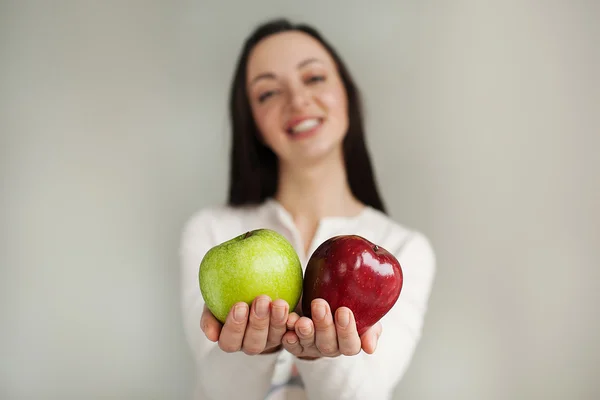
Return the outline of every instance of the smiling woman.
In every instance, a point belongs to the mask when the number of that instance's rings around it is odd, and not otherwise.
[[[378,191],[366,145],[358,90],[339,56],[317,31],[307,25],[294,25],[285,20],[275,20],[258,27],[245,42],[235,70],[230,96],[230,113],[233,137],[231,155],[229,200],[227,205],[202,209],[190,218],[184,229],[181,243],[182,299],[186,333],[197,362],[197,399],[388,399],[409,364],[420,337],[435,270],[434,253],[426,236],[397,223],[387,216]],[[258,228],[268,228],[283,234],[295,248],[305,272],[310,255],[326,240],[334,236],[347,234],[358,235],[390,251],[401,264],[405,281],[401,295],[387,314],[377,323],[359,334],[353,312],[343,305],[333,312],[328,302],[319,297],[306,305],[310,310],[310,318],[302,315],[301,309],[291,310],[285,301],[261,295],[248,304],[242,302],[233,305],[223,324],[206,308],[198,286],[198,270],[201,261],[209,249],[243,233]]]
[[[292,163],[313,163],[319,159],[331,156],[331,152],[337,152],[336,156],[342,159],[340,144],[347,130],[347,104],[345,91],[334,61],[316,39],[301,32],[290,31],[266,38],[258,44],[250,53],[247,66],[248,90],[252,114],[265,145],[275,151],[282,166]],[[269,56],[273,54],[282,55],[274,59]]]
[[[233,131],[233,142],[230,175],[229,205],[258,204],[275,195],[279,178],[279,165],[293,158],[301,163],[313,161],[320,156],[327,155],[327,144],[334,157],[343,162],[349,186],[356,199],[385,213],[384,205],[378,191],[364,137],[364,126],[359,92],[347,68],[333,47],[313,28],[305,24],[293,25],[285,20],[276,20],[258,27],[245,42],[235,71],[230,94],[230,115]],[[327,130],[326,136],[309,142],[290,140],[304,130],[310,130],[298,138]],[[343,141],[343,152],[335,153],[341,149],[332,145]],[[308,119],[301,127],[296,124]],[[280,137],[284,131],[288,133],[287,137]]]

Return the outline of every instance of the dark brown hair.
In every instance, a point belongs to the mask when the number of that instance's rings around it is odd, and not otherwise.
[[[275,19],[258,26],[246,40],[238,60],[231,87],[229,108],[233,136],[230,157],[230,182],[228,203],[232,206],[239,206],[260,203],[266,199],[275,195],[278,179],[278,160],[274,152],[261,142],[259,133],[253,118],[246,89],[246,68],[250,52],[262,39],[277,33],[289,31],[301,31],[318,40],[331,55],[336,64],[348,97],[348,109],[349,127],[343,143],[343,151],[348,182],[351,190],[355,197],[365,204],[386,213],[386,211],[378,190],[364,137],[364,129],[360,94],[348,70],[336,52],[315,29],[305,24],[293,24],[285,19]]]

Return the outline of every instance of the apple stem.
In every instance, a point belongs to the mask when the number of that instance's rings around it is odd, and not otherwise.
[[[244,235],[244,239],[246,239],[252,235],[252,233],[253,232],[249,231]]]
[[[375,250],[375,252],[379,250],[379,246],[378,245],[374,245],[373,250],[374,252]]]

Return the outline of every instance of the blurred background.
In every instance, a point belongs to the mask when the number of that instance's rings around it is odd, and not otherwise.
[[[196,209],[225,202],[230,138],[226,107],[229,83],[242,41],[255,25],[277,15],[316,25],[345,59],[364,94],[369,144],[386,204],[395,220],[427,233],[435,248],[439,267],[421,340],[409,369],[396,391],[396,399],[599,399],[600,341],[600,290],[600,55],[600,1],[383,1],[367,3],[346,1],[66,1],[0,0],[0,399],[186,399],[193,386],[193,361],[184,338],[180,314],[178,248],[183,223]]]

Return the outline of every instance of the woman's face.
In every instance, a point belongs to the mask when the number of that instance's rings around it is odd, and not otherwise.
[[[247,90],[250,104],[255,121],[265,144],[274,151],[282,162],[301,165],[320,160],[337,152],[340,148],[348,127],[347,99],[345,90],[334,61],[328,52],[317,40],[302,32],[293,31],[275,34],[264,39],[254,48],[250,54],[247,66]]]

